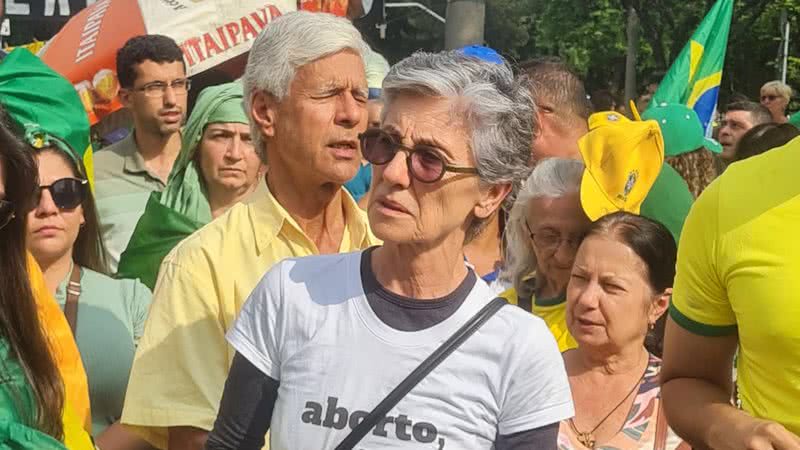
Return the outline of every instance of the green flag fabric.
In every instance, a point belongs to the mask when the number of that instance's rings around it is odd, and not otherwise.
[[[193,220],[189,217],[162,204],[160,200],[160,192],[153,192],[146,205],[144,213],[137,224],[131,240],[121,256],[117,276],[121,278],[131,278],[138,279],[152,290],[155,285],[161,261],[178,243],[203,226],[204,222]]]
[[[87,170],[86,177],[93,183],[92,149],[90,139],[90,126],[86,112],[76,91],[71,83],[49,67],[39,58],[23,47],[13,51],[0,62],[0,103],[25,134],[24,139],[35,147],[54,146],[68,153],[72,158],[82,161]]]
[[[670,232],[675,240],[676,244],[679,242],[682,229],[694,200],[686,182],[677,171],[667,163],[663,163],[662,169],[644,201],[641,206],[640,215],[662,223]]]
[[[164,192],[152,193],[126,249],[121,255],[117,276],[121,278],[137,278],[150,288],[154,287],[161,261],[179,242],[213,219],[199,168],[195,162],[195,155],[205,129],[209,123],[249,123],[243,108],[243,90],[239,81],[205,88],[199,96],[194,109],[183,130],[182,147],[171,172]]]
[[[800,111],[797,111],[791,115],[789,119],[789,123],[800,129]]]
[[[683,104],[696,111],[705,130],[709,130],[709,126],[716,110],[733,10],[734,0],[717,0],[670,68],[653,97],[651,104],[672,103]]]

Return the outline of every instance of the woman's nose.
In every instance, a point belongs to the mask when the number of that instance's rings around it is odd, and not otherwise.
[[[576,297],[575,305],[576,304],[583,310],[589,310],[597,308],[599,296],[598,286],[592,282],[588,282],[581,287]]]
[[[383,166],[383,173],[382,178],[392,184],[407,187],[410,183],[410,178],[411,176],[408,170],[407,158],[407,154],[399,150],[394,156],[393,159]]]
[[[47,216],[57,214],[59,210],[53,199],[49,189],[42,189],[41,191],[35,211],[37,216]]]

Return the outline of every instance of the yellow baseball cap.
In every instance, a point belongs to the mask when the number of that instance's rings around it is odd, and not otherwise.
[[[578,144],[585,166],[581,187],[580,197],[583,210],[592,221],[597,220],[603,216],[620,210],[638,214],[642,203],[653,185],[661,170],[664,158],[664,143],[658,122],[652,120],[644,121],[632,121],[621,114],[609,111],[596,113],[589,117],[589,132],[579,140]]]

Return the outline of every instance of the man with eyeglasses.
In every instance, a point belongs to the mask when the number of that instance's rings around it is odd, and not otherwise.
[[[172,39],[158,35],[132,37],[117,53],[117,71],[120,84],[120,100],[131,113],[134,127],[130,134],[119,142],[97,153],[95,157],[96,195],[103,236],[107,249],[110,269],[115,272],[122,252],[126,247],[151,192],[163,190],[181,146],[181,127],[185,118],[190,81],[187,77],[182,51]]]

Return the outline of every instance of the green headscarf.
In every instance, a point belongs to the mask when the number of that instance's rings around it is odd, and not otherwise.
[[[160,197],[161,204],[199,222],[206,223],[211,221],[211,211],[199,169],[194,162],[195,154],[205,129],[209,123],[242,123],[247,124],[248,120],[243,107],[243,89],[240,83],[234,82],[206,88],[200,93],[192,113],[183,129],[182,140],[182,147],[171,172],[165,189]]]
[[[150,288],[154,287],[161,261],[179,242],[212,220],[211,210],[200,170],[195,161],[195,155],[205,129],[209,123],[249,123],[243,108],[243,89],[240,83],[235,82],[205,88],[199,96],[192,113],[183,129],[181,150],[170,174],[164,191],[152,193],[126,249],[121,256],[117,275],[122,278],[138,278]]]

